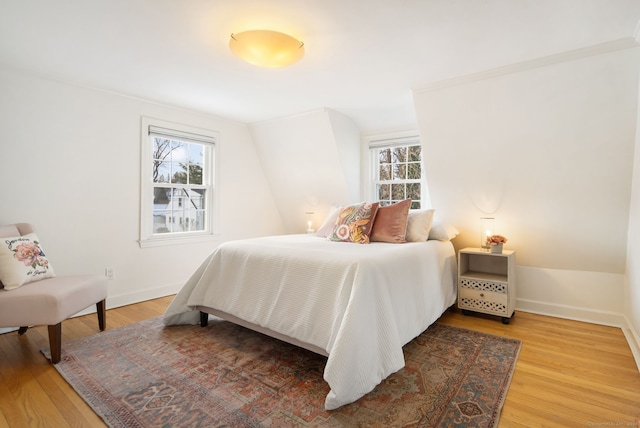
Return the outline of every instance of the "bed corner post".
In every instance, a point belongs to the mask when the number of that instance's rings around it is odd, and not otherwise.
[[[208,313],[200,311],[200,325],[201,327],[205,327],[208,326]]]

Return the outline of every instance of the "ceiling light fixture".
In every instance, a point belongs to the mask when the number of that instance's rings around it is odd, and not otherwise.
[[[251,30],[238,33],[232,33],[229,43],[229,47],[234,54],[248,63],[258,66],[268,68],[276,68],[288,66],[300,60],[304,55],[304,43],[291,36],[280,32],[268,30]]]

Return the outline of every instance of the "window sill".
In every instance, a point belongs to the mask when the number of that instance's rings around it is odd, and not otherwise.
[[[139,240],[138,242],[141,248],[145,248],[162,246],[175,245],[188,244],[204,242],[209,242],[219,240],[219,234],[207,234],[205,235],[179,236],[175,237],[168,237],[145,239]]]

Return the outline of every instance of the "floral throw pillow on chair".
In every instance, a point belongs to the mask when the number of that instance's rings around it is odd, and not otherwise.
[[[22,236],[5,238],[1,238],[0,245],[0,280],[5,290],[9,290],[17,288],[27,283],[55,276],[53,268],[46,257],[37,237],[33,232]]]

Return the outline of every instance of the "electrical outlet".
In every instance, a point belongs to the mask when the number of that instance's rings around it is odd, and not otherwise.
[[[109,280],[113,280],[114,278],[114,269],[111,267],[107,267],[105,270],[105,275]]]

